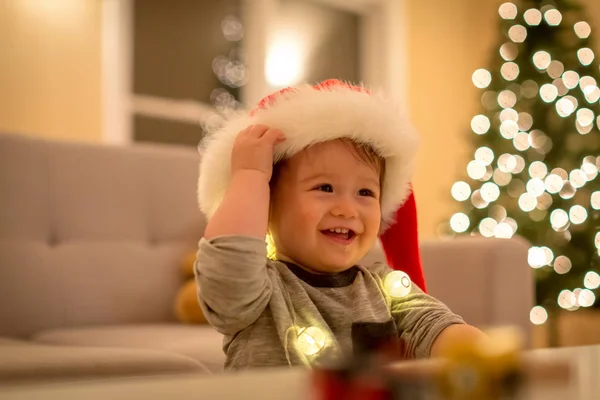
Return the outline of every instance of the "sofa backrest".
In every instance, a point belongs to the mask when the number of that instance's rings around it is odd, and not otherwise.
[[[196,204],[196,190],[198,154],[194,148],[141,145],[122,147],[41,140],[19,135],[0,134],[0,335],[25,336],[42,329],[86,325],[170,321],[174,320],[173,305],[176,293],[181,284],[180,261],[188,251],[194,251],[204,229],[205,221]]]

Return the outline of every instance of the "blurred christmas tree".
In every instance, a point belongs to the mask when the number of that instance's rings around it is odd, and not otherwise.
[[[501,39],[491,61],[489,70],[479,69],[472,74],[473,85],[481,89],[482,112],[472,118],[469,141],[475,144],[473,160],[468,163],[464,179],[454,184],[451,191],[453,198],[461,202],[462,210],[451,217],[450,227],[454,233],[480,234],[487,237],[509,238],[517,233],[530,241],[529,264],[535,269],[537,306],[531,312],[532,323],[539,324],[546,322],[549,314],[561,308],[573,311],[581,307],[598,306],[597,298],[600,281],[600,181],[597,174],[600,167],[600,72],[591,47],[592,30],[586,19],[585,10],[575,2],[567,0],[531,1],[507,2],[499,7]]]

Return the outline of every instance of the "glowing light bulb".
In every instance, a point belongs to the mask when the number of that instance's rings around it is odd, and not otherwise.
[[[508,43],[505,43],[500,47],[499,52],[502,58],[506,61],[511,61],[515,59],[517,57],[518,53],[518,49],[517,45],[511,42],[506,42]]]
[[[561,23],[562,19],[562,15],[559,10],[555,9],[550,9],[544,13],[544,18],[548,24],[548,25],[553,26],[557,26]]]
[[[552,211],[550,216],[550,220],[552,228],[557,231],[561,231],[567,228],[569,224],[569,216],[566,211],[560,209],[556,209]]]
[[[541,50],[543,51],[537,51],[533,56],[533,60],[534,64],[537,68],[541,70],[545,70],[550,64],[552,60],[550,55],[548,52]]]
[[[494,235],[496,238],[503,239],[509,239],[513,236],[514,232],[512,228],[509,224],[505,222],[501,222],[495,227],[494,231]]]
[[[577,302],[580,306],[585,307],[590,307],[594,304],[596,299],[595,295],[591,290],[587,289],[582,289],[579,293],[577,297]]]
[[[532,26],[536,26],[540,24],[542,17],[542,15],[540,11],[532,8],[533,9],[529,9],[523,14],[525,20],[528,25]]]
[[[515,4],[510,2],[506,2],[499,6],[498,12],[502,19],[511,20],[515,18],[517,14],[517,7]]]
[[[575,110],[576,106],[569,96],[566,96],[557,101],[555,104],[556,109],[558,114],[562,117],[567,117],[572,114]]]
[[[592,193],[590,199],[592,208],[596,210],[600,210],[600,191],[596,191]]]
[[[548,314],[545,308],[541,306],[534,306],[530,312],[530,320],[533,324],[538,325],[544,324],[547,320],[548,318]]]
[[[524,42],[527,36],[527,31],[525,27],[517,24],[518,25],[514,25],[509,29],[508,33],[509,37],[512,41],[516,43],[520,43]]]
[[[527,192],[522,194],[519,198],[518,203],[519,206],[523,211],[528,212],[533,211],[536,207],[538,202],[536,197],[531,194],[532,193]]]
[[[565,309],[567,309],[571,308],[575,306],[577,302],[577,299],[574,293],[569,290],[564,290],[559,293],[558,300],[558,302],[559,306]]]
[[[513,155],[505,153],[501,155],[498,159],[498,168],[503,172],[513,172],[513,171],[516,167],[517,163],[516,159]]]
[[[475,153],[475,160],[476,160],[485,165],[490,165],[494,159],[494,155],[493,151],[489,148],[484,146],[477,149]]]
[[[527,191],[531,194],[536,198],[542,195],[545,189],[545,187],[544,183],[541,179],[535,178],[533,178],[528,181],[526,185]]]
[[[482,220],[479,225],[479,231],[482,236],[490,238],[494,236],[494,230],[495,228],[498,224],[496,220],[492,218],[487,217]]]
[[[505,62],[501,67],[500,71],[503,78],[508,81],[514,81],[518,76],[520,72],[520,68],[519,68],[518,64],[517,64],[513,62]]]
[[[545,84],[541,86],[540,91],[540,96],[544,102],[548,103],[552,102],[557,98],[558,94],[558,88],[552,84]]]
[[[585,21],[581,21],[574,24],[574,30],[576,34],[580,39],[584,39],[588,37],[591,33],[591,29],[590,25],[586,22]]]
[[[587,218],[588,214],[587,215],[587,211],[583,206],[579,205],[575,205],[570,208],[569,212],[569,216],[570,220],[573,224],[580,224],[584,222]]]
[[[557,274],[565,274],[571,270],[572,266],[571,260],[567,257],[562,255],[557,257],[556,258],[554,262],[554,269]]]
[[[532,246],[528,251],[528,261],[529,265],[533,268],[539,268],[546,265],[546,256],[542,247]]]
[[[583,187],[587,182],[587,177],[585,173],[581,170],[579,169],[575,169],[569,173],[569,180],[572,186],[577,189]]]
[[[500,194],[500,191],[498,186],[494,183],[490,182],[485,182],[480,189],[480,191],[481,195],[484,200],[489,203],[493,202],[497,200]]]
[[[577,51],[577,56],[581,64],[585,66],[589,65],[593,62],[594,58],[594,52],[589,48],[582,48]]]
[[[530,143],[529,134],[525,132],[518,132],[513,139],[513,144],[516,149],[520,151],[524,151],[528,149],[530,147]]]
[[[487,170],[486,165],[483,164],[475,160],[472,160],[467,166],[467,172],[470,178],[475,179],[475,180],[483,178],[485,175]]]
[[[303,353],[308,356],[312,356],[317,354],[325,347],[327,338],[325,332],[318,327],[310,326],[311,327],[303,328],[299,329],[297,333],[297,346],[299,350]]]
[[[474,133],[481,135],[486,133],[489,131],[490,127],[490,122],[488,118],[484,115],[480,114],[481,115],[476,115],[471,121],[471,127]]]
[[[534,162],[530,164],[530,166],[528,170],[531,177],[533,178],[544,179],[548,172],[547,167],[543,162],[538,161],[534,161]]]
[[[398,299],[404,297],[410,293],[412,287],[412,283],[408,275],[402,271],[396,270],[389,273],[385,278],[383,283],[385,292],[393,298]]]
[[[472,81],[474,85],[478,88],[486,88],[491,82],[492,78],[491,74],[488,70],[484,69],[477,69],[472,75]]]
[[[600,276],[597,272],[593,271],[588,271],[590,272],[587,272],[584,278],[584,286],[588,289],[592,290],[597,289],[600,285]]]
[[[563,73],[562,78],[564,84],[568,89],[572,89],[574,88],[578,85],[579,81],[579,74],[574,71],[570,70]]]

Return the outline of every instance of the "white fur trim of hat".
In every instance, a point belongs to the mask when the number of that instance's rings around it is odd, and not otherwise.
[[[263,99],[255,112],[238,114],[227,120],[223,127],[206,137],[200,147],[201,157],[198,187],[198,199],[200,208],[207,218],[212,217],[225,195],[230,179],[231,154],[234,142],[238,133],[250,125],[261,124],[282,130],[287,140],[275,147],[274,162],[290,157],[313,144],[341,138],[347,138],[370,146],[385,160],[386,166],[382,184],[381,207],[383,226],[390,226],[396,211],[404,202],[410,193],[410,186],[418,144],[418,135],[400,108],[392,101],[380,93],[371,93],[363,86],[354,86],[335,80],[328,80],[316,86],[306,85],[286,89]]]

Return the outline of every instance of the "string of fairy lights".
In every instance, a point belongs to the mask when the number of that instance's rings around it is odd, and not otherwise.
[[[494,92],[487,89],[493,78],[489,70],[483,68],[473,71],[472,82],[476,88],[484,90],[481,101],[485,110],[490,112],[500,107],[498,132],[504,139],[511,141],[516,151],[497,154],[487,145],[476,148],[473,158],[466,167],[467,174],[476,184],[470,184],[463,180],[455,182],[451,189],[451,195],[458,202],[469,202],[478,210],[488,209],[488,217],[480,220],[478,225],[474,227],[469,216],[463,212],[457,212],[450,218],[450,228],[456,233],[474,232],[486,237],[510,238],[518,232],[519,226],[502,205],[494,204],[501,195],[501,188],[505,188],[507,194],[516,201],[520,210],[526,213],[532,221],[539,222],[547,220],[554,231],[570,235],[569,226],[584,224],[589,215],[588,209],[579,204],[573,204],[569,209],[555,208],[551,210],[555,195],[567,200],[574,197],[579,190],[598,177],[600,166],[600,155],[588,154],[571,171],[560,167],[552,168],[542,160],[528,163],[518,152],[536,151],[542,158],[552,150],[554,141],[541,130],[536,128],[533,116],[527,112],[517,112],[514,107],[520,99],[539,99],[555,109],[556,114],[563,118],[575,115],[575,128],[580,135],[588,135],[595,127],[600,130],[600,115],[596,116],[592,108],[599,104],[600,90],[594,76],[581,76],[574,70],[566,70],[565,64],[545,50],[537,50],[531,60],[546,82],[541,84],[531,79],[516,83],[521,71],[515,60],[519,54],[519,44],[526,41],[529,27],[537,26],[543,22],[552,28],[564,23],[562,13],[553,5],[527,9],[522,15],[523,24],[516,21],[519,11],[516,4],[506,1],[497,10],[504,21],[515,21],[508,30],[508,40],[497,49],[503,61],[499,71],[505,83],[504,90]],[[581,288],[561,291],[557,300],[559,307],[570,310],[592,306],[596,300],[594,290],[600,288],[600,274],[591,270],[585,274]],[[558,274],[568,274],[573,261],[564,255],[557,255],[547,246],[531,246],[527,261],[532,268],[550,267]],[[487,135],[496,121],[481,113],[471,118],[470,127],[475,135]],[[582,67],[591,65],[595,57],[594,51],[588,47],[580,47],[575,54]],[[578,21],[571,26],[578,39],[586,39],[591,35],[592,28],[586,21]],[[547,310],[539,304],[531,310],[530,317],[532,324],[544,324],[548,317]],[[589,204],[593,210],[600,210],[600,190],[590,193]],[[600,229],[593,238],[596,251],[600,254]],[[580,103],[572,93],[579,89],[586,101]],[[527,180],[521,179],[523,171],[529,174]]]

